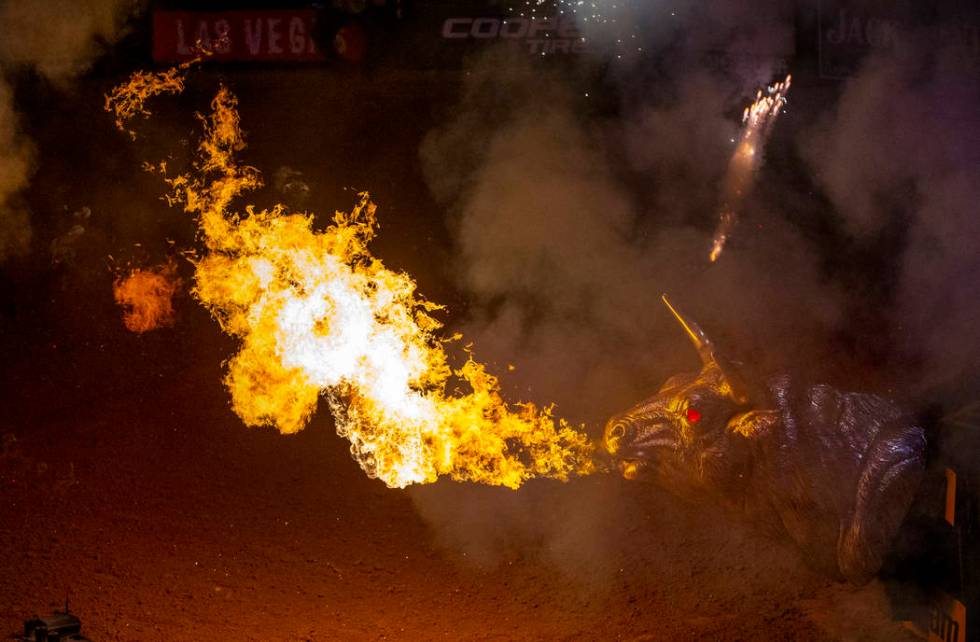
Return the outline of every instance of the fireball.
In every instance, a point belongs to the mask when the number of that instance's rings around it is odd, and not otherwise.
[[[270,425],[285,433],[295,433],[308,425],[321,395],[325,395],[339,434],[350,441],[352,455],[366,473],[393,488],[435,481],[439,476],[516,488],[531,477],[567,478],[594,472],[593,445],[585,434],[553,416],[552,408],[504,401],[498,379],[470,355],[461,366],[453,367],[445,345],[460,338],[440,336],[441,322],[433,315],[443,308],[421,297],[411,276],[390,269],[368,249],[378,229],[375,206],[364,192],[351,212],[335,212],[331,226],[318,231],[312,214],[290,213],[281,205],[263,211],[251,206],[235,212],[232,201],[261,184],[258,169],[238,164],[235,154],[245,147],[234,96],[223,86],[213,101],[193,171],[166,179],[172,188],[168,198],[196,217],[205,249],[196,265],[193,293],[226,332],[238,338],[241,349],[229,360],[225,381],[234,411],[250,426]],[[131,114],[143,114],[142,100],[175,87],[174,75],[136,73],[129,84],[115,89],[106,102],[122,123]]]

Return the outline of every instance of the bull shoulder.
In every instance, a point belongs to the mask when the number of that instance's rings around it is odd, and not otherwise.
[[[845,392],[823,385],[795,389],[788,376],[771,380],[772,402],[779,417],[757,453],[770,501],[790,535],[806,550],[830,553],[836,562],[826,559],[827,565],[834,565],[841,576],[857,584],[868,580],[879,568],[883,557],[907,511],[924,466],[925,448],[924,432],[899,406],[878,395]]]
[[[759,439],[768,435],[778,426],[780,418],[779,413],[773,410],[754,410],[736,415],[727,423],[727,429],[730,433],[751,439]]]

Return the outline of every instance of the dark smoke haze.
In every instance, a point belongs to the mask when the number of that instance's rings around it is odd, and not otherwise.
[[[774,58],[792,35],[793,9],[788,5],[761,12],[756,5],[703,1],[667,17],[663,6],[632,14],[657,34],[649,52],[610,66],[621,103],[613,114],[597,113],[594,102],[568,74],[497,51],[471,65],[460,101],[420,150],[432,192],[447,206],[458,249],[456,274],[474,302],[464,333],[481,359],[517,366],[505,379],[509,394],[538,402],[557,402],[559,415],[586,422],[595,435],[604,418],[655,392],[666,376],[699,367],[695,354],[658,300],[667,291],[725,347],[761,372],[787,368],[842,387],[887,391],[920,404],[956,377],[975,377],[980,339],[980,299],[973,293],[980,269],[976,203],[980,202],[980,136],[975,62],[952,50],[935,51],[915,34],[908,34],[900,48],[872,56],[829,100],[826,89],[793,89],[730,246],[716,265],[707,265],[721,182],[743,110],[759,86],[785,73]],[[606,555],[616,538],[617,511],[645,510],[618,504],[610,490],[539,486],[517,495],[441,484],[413,491],[417,504],[447,542],[486,562],[514,537],[539,542],[542,550],[575,576],[582,559],[591,560],[590,575],[616,572]],[[582,25],[590,37],[620,37],[598,27]],[[707,53],[729,57],[721,69]]]
[[[836,105],[799,138],[799,149],[850,235],[859,243],[872,245],[884,235],[900,235],[899,253],[892,258],[895,271],[889,310],[896,322],[893,329],[902,349],[922,360],[923,374],[915,384],[927,390],[940,389],[961,378],[975,379],[980,347],[980,302],[974,290],[980,273],[980,244],[977,205],[980,200],[980,90],[976,81],[978,60],[964,57],[964,51],[956,48],[930,49],[923,35],[909,34],[906,44],[889,55],[878,55],[868,59],[860,74],[847,83]]]
[[[470,64],[461,95],[419,150],[431,192],[448,213],[456,251],[453,273],[472,304],[466,320],[454,317],[479,359],[494,363],[510,398],[557,404],[557,413],[598,432],[604,418],[653,393],[668,375],[697,368],[697,357],[659,301],[668,291],[723,347],[761,372],[789,368],[844,387],[890,389],[917,402],[942,397],[955,379],[976,379],[980,344],[980,300],[973,287],[980,277],[978,89],[976,63],[953,49],[936,50],[922,34],[905,34],[899,47],[870,56],[856,74],[835,89],[793,87],[732,240],[716,265],[706,261],[718,215],[720,186],[739,130],[739,115],[758,87],[787,73],[778,60],[792,50],[795,6],[709,0],[676,6],[637,2],[615,30],[603,23],[582,23],[583,33],[609,48],[642,33],[642,48],[608,60],[608,85],[601,95],[577,73],[495,50]],[[651,486],[634,485],[628,495],[611,476],[566,484],[533,482],[520,492],[447,483],[410,489],[417,506],[443,542],[481,564],[513,563],[537,553],[584,583],[607,585],[622,566],[620,551],[630,547],[658,571],[658,552],[700,543],[707,564],[753,554],[758,567],[732,569],[733,596],[745,581],[764,583],[796,568],[797,558],[778,548],[760,548],[740,530],[730,528],[722,535],[694,531],[713,515],[688,516]],[[14,92],[19,74],[35,73],[58,88],[68,88],[120,34],[127,0],[0,2],[0,262],[31,247],[30,215],[18,196],[28,187],[37,161],[22,128]],[[284,166],[272,183],[301,204],[309,189],[299,173]],[[617,528],[625,514],[645,514],[661,528],[623,533]]]

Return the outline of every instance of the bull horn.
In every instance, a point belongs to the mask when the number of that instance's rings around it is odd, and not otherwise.
[[[685,318],[669,301],[665,293],[661,297],[663,302],[673,315],[688,335],[698,352],[704,365],[711,363],[717,363],[714,353],[713,344],[697,323],[692,320]]]
[[[713,344],[697,323],[690,319],[683,316],[669,301],[665,293],[661,298],[664,303],[688,335],[697,350],[704,366],[714,365],[720,370],[728,386],[731,397],[738,403],[747,403],[750,398],[749,388],[735,370],[727,361],[716,355]]]

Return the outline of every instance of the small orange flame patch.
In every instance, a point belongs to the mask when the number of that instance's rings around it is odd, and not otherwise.
[[[134,268],[128,276],[116,279],[113,285],[114,301],[124,309],[123,320],[125,327],[131,332],[142,333],[159,328],[172,326],[174,321],[173,297],[180,288],[181,281],[178,276],[175,262],[172,259],[162,265],[148,269]]]

